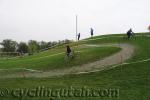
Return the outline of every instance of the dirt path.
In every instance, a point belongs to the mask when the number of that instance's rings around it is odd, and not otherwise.
[[[9,75],[9,74],[5,76],[1,77],[0,78],[15,78],[28,77],[26,78],[31,77],[38,78],[47,77],[60,76],[70,74],[77,74],[88,73],[93,72],[97,70],[99,71],[107,69],[108,67],[109,66],[123,63],[124,61],[128,59],[133,55],[134,51],[134,47],[132,45],[126,44],[105,44],[103,45],[86,45],[84,46],[91,47],[106,47],[104,46],[120,47],[122,50],[121,51],[112,55],[108,57],[106,57],[101,60],[90,63],[84,64],[80,66],[75,66],[70,68],[62,69],[53,70],[46,72],[33,72],[28,73],[28,72],[23,74],[19,73],[21,74],[16,73],[18,74],[13,74]]]

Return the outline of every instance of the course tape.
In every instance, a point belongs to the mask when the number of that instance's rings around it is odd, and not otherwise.
[[[29,69],[25,68],[12,68],[10,69],[0,69],[0,71],[4,71],[15,70],[23,70],[33,72],[44,72],[40,70]]]
[[[115,65],[109,68],[107,66],[108,69],[118,67],[120,66],[133,64],[146,62],[150,61],[150,59],[144,59],[146,60],[141,60],[133,62],[125,63]],[[7,70],[5,71],[10,70],[24,70],[32,72],[37,72],[41,73],[45,71],[31,69],[23,68],[14,68],[12,69],[0,69],[0,71],[4,71]],[[83,74],[97,72],[102,71],[102,69],[100,70],[94,70],[92,71],[80,72],[74,74]],[[103,70],[107,70],[105,67]]]
[[[98,72],[104,70],[110,69],[113,68],[125,65],[135,64],[140,63],[146,62],[150,61],[150,59],[144,59],[146,60],[141,60],[133,62],[125,63],[114,65],[113,66],[104,68],[105,69],[97,70],[90,71],[75,73],[78,74],[84,74]],[[107,68],[108,69],[106,69],[106,68]]]

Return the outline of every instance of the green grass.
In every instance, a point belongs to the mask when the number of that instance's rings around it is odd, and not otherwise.
[[[111,98],[111,100],[113,99],[114,100],[118,99],[121,100],[149,100],[150,96],[149,97],[149,92],[150,86],[149,88],[150,82],[149,78],[150,78],[149,68],[148,68],[150,63],[142,63],[138,66],[135,64],[128,66],[121,66],[123,67],[122,69],[118,67],[111,70],[107,71],[98,72],[84,75],[73,75],[62,77],[56,78],[32,79],[6,79],[8,80],[3,79],[0,83],[2,88],[6,87],[9,89],[16,89],[20,88],[22,89],[26,88],[33,89],[39,86],[44,86],[52,89],[67,88],[71,86],[75,88],[81,88],[85,86],[89,88],[97,88],[104,89],[115,88],[120,90],[120,93],[119,98]],[[110,100],[110,98],[102,98],[104,97],[94,98],[94,97],[90,99],[88,98],[71,98],[67,97],[69,98],[53,99],[56,100],[100,100]],[[48,100],[48,97],[47,99],[43,98],[32,98],[32,99],[33,100],[39,100],[43,99],[44,100]],[[143,69],[143,64],[147,65]],[[31,98],[28,97],[28,99],[23,99],[26,100],[31,99]],[[7,99],[10,100],[10,97]],[[135,68],[136,66],[136,70]]]
[[[121,48],[111,47],[92,47],[88,48],[78,48],[80,49],[74,48],[75,53],[75,57],[73,59],[67,60],[65,58],[65,53],[61,53],[65,51],[56,50],[53,54],[51,50],[48,52],[47,50],[46,52],[31,56],[23,58],[17,59],[6,60],[0,61],[0,68],[6,69],[11,68],[27,68],[31,69],[46,70],[57,69],[70,67],[84,64],[88,62],[89,63],[95,61],[119,51],[120,49]],[[58,52],[63,54],[56,55],[52,56],[51,55],[56,53],[57,54],[56,51],[60,51]],[[78,50],[82,51],[78,53],[77,50]],[[109,52],[108,50],[109,48]],[[44,55],[46,56],[43,56]]]
[[[150,98],[150,66],[150,62],[142,62],[144,63],[133,64],[120,66],[115,68],[103,71],[86,74],[76,75],[69,75],[58,77],[49,78],[35,79],[31,78],[27,79],[1,79],[0,83],[0,87],[11,89],[24,88],[34,88],[38,86],[45,86],[45,87],[57,89],[58,88],[66,88],[72,86],[75,88],[81,88],[85,86],[89,88],[97,88],[104,89],[115,88],[120,90],[120,93],[118,98],[98,97],[89,97],[85,98],[79,97],[75,97],[57,98],[53,100],[149,100]],[[108,39],[104,39],[96,40],[85,42],[84,43],[96,44],[105,43],[129,43],[135,46],[136,47],[136,51],[133,57],[126,62],[129,62],[136,61],[150,58],[150,44],[149,46],[150,41],[150,37],[143,36],[139,36],[135,39],[129,40],[124,39],[120,37],[114,37],[119,35],[117,35],[109,36],[104,36],[109,38]],[[43,98],[37,97],[39,98],[24,97],[23,100],[51,100],[48,98]],[[11,96],[6,97],[0,99],[2,100],[18,100],[16,97],[16,99]],[[100,36],[96,37],[93,38],[100,38]]]

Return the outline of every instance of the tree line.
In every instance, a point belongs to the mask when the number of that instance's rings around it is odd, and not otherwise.
[[[10,52],[8,53],[13,52],[11,53],[15,52],[19,52],[21,54],[25,54],[27,53],[31,55],[32,54],[38,52],[42,50],[45,50],[54,46],[59,45],[61,44],[70,42],[70,40],[65,40],[59,41],[61,40],[57,41],[49,42],[41,41],[39,42],[35,40],[30,40],[26,43],[27,42],[19,42],[19,43],[10,39],[6,39],[4,40],[0,43],[0,44],[2,47],[0,49],[1,52],[7,52],[5,53]]]

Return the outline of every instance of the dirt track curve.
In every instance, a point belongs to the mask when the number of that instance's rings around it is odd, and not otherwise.
[[[17,74],[19,73],[14,74],[12,73],[13,74],[8,74],[1,77],[0,78],[23,78],[21,77],[32,78],[30,77],[39,78],[47,77],[60,76],[70,74],[77,74],[88,73],[93,72],[97,70],[99,71],[107,69],[109,65],[111,67],[113,65],[121,64],[122,63],[128,59],[133,55],[135,49],[134,46],[133,46],[129,44],[105,44],[101,45],[86,45],[84,46],[91,47],[106,47],[104,46],[120,47],[121,49],[122,50],[108,57],[106,57],[98,61],[97,61],[90,63],[84,64],[80,66],[75,66],[70,68],[62,69],[53,70],[45,72],[29,72],[22,74]]]

